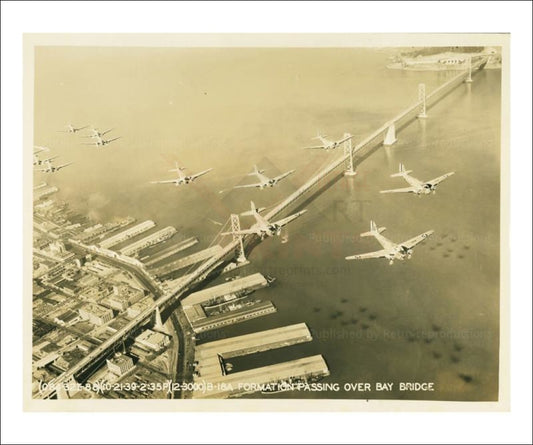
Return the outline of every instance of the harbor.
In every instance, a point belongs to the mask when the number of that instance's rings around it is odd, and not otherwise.
[[[151,268],[150,273],[157,277],[162,277],[173,273],[192,265],[196,264],[219,254],[224,249],[219,245],[215,245],[211,247],[195,253],[183,258],[181,258],[158,267]]]
[[[275,313],[277,310],[271,301],[266,301],[256,300],[245,304],[232,303],[232,307],[227,311],[216,315],[212,315],[208,317],[200,316],[194,320],[192,316],[189,320],[192,328],[195,333],[199,333],[220,328],[245,321],[255,318]],[[191,312],[185,311],[186,315],[191,315]],[[198,313],[195,310],[195,315]]]
[[[193,293],[183,300],[183,310],[194,332],[198,333],[237,323],[276,312],[275,306],[269,301],[262,301],[258,299],[246,298],[256,290],[268,286],[268,281],[260,272],[245,277],[237,279]]]
[[[161,261],[167,258],[191,247],[198,243],[198,240],[195,236],[179,242],[176,244],[166,248],[162,250],[156,254],[146,257],[141,258],[141,261],[148,267],[152,266]]]
[[[236,397],[259,392],[266,393],[273,387],[312,382],[328,376],[330,372],[322,354],[285,362],[232,374],[215,376],[208,381],[197,379],[204,384],[199,386],[200,390],[194,392],[193,397],[198,399],[207,398],[221,398]]]
[[[307,357],[233,373],[233,365],[229,360],[233,358],[257,353],[312,341],[311,333],[304,322],[292,325],[253,333],[211,342],[197,346],[195,353],[195,382],[207,383],[211,390],[193,395],[195,397],[225,397],[260,391],[262,385],[275,384],[295,379],[306,381],[326,376],[330,373],[322,356]]]
[[[140,251],[146,248],[157,244],[165,241],[169,239],[176,233],[176,228],[169,226],[143,238],[128,245],[119,250],[121,254],[129,256],[136,255]]]
[[[138,224],[115,235],[110,237],[103,240],[99,243],[100,247],[108,249],[129,239],[139,235],[155,226],[155,223],[151,220],[147,220],[142,223]]]

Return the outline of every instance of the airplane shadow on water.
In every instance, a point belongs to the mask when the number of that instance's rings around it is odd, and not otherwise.
[[[441,336],[440,333],[443,332],[443,328],[436,324],[432,324],[429,335],[423,337],[421,344],[423,348],[430,348],[430,351],[432,359],[437,361],[445,357],[446,357],[452,366],[461,366],[462,358],[463,345],[457,341],[454,341],[450,346],[446,341],[446,336]],[[472,383],[475,377],[456,370],[458,377],[466,383]],[[416,342],[417,338],[414,336],[407,340],[412,343]]]
[[[442,360],[447,360],[449,364],[453,367],[457,378],[468,384],[475,383],[475,378],[471,375],[466,373],[457,368],[461,367],[465,347],[459,342],[455,340],[450,343],[445,334],[443,327],[433,322],[422,336],[416,334],[417,329],[413,329],[411,333],[398,341],[404,341],[411,344],[415,347],[425,349],[428,359],[438,362]],[[348,315],[345,311],[336,308],[330,313],[328,318],[335,323],[338,323],[346,329],[356,329],[361,332],[362,330],[369,333],[364,335],[369,338],[375,338],[374,334],[378,335],[379,330],[384,327],[377,324],[379,321],[379,314],[366,306],[359,306],[353,310],[353,315]],[[343,298],[339,301],[343,304],[347,303],[349,299]],[[315,307],[314,312],[320,312],[321,308]]]
[[[447,247],[445,251],[442,254],[442,258],[456,258],[460,260],[465,259],[465,253],[471,249],[469,245],[465,244],[461,247],[455,244],[456,249],[452,248],[454,246]],[[445,246],[449,243],[457,243],[458,239],[452,236],[449,237],[449,234],[443,234],[439,237],[442,240],[428,246],[428,249],[432,251],[438,250],[440,248]],[[455,253],[457,255],[452,255]]]

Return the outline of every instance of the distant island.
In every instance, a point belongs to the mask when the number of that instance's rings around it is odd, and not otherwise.
[[[445,47],[426,47],[422,48],[416,47],[412,47],[400,52],[400,55],[407,57],[428,56],[445,53],[451,52],[452,53],[472,53],[470,54],[481,53],[485,51],[485,47],[473,46],[449,46]]]
[[[449,46],[447,47],[428,47],[420,48],[414,47],[401,49],[397,56],[391,56],[391,63],[386,68],[393,69],[414,70],[418,71],[462,70],[467,68],[469,59],[475,61],[482,57],[487,57],[487,62],[485,69],[501,69],[501,49],[494,47],[469,47]]]

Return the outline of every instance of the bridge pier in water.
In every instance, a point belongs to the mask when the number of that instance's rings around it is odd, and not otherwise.
[[[471,83],[473,82],[472,77],[472,59],[470,56],[468,59],[468,74],[465,80],[465,83]]]
[[[393,122],[388,128],[386,135],[384,139],[383,145],[388,146],[390,146],[394,144],[397,140],[396,135],[395,125]]]

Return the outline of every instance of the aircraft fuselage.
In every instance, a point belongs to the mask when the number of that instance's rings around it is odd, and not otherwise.
[[[435,191],[435,187],[430,184],[424,183],[416,178],[413,177],[407,174],[403,175],[404,179],[413,187],[417,190],[414,192],[418,195],[425,194],[429,194]]]
[[[400,245],[393,242],[379,233],[373,234],[376,239],[382,246],[384,250],[388,251],[388,257],[391,261],[395,259],[402,261],[407,257],[409,259],[412,254],[412,249],[408,249]]]

